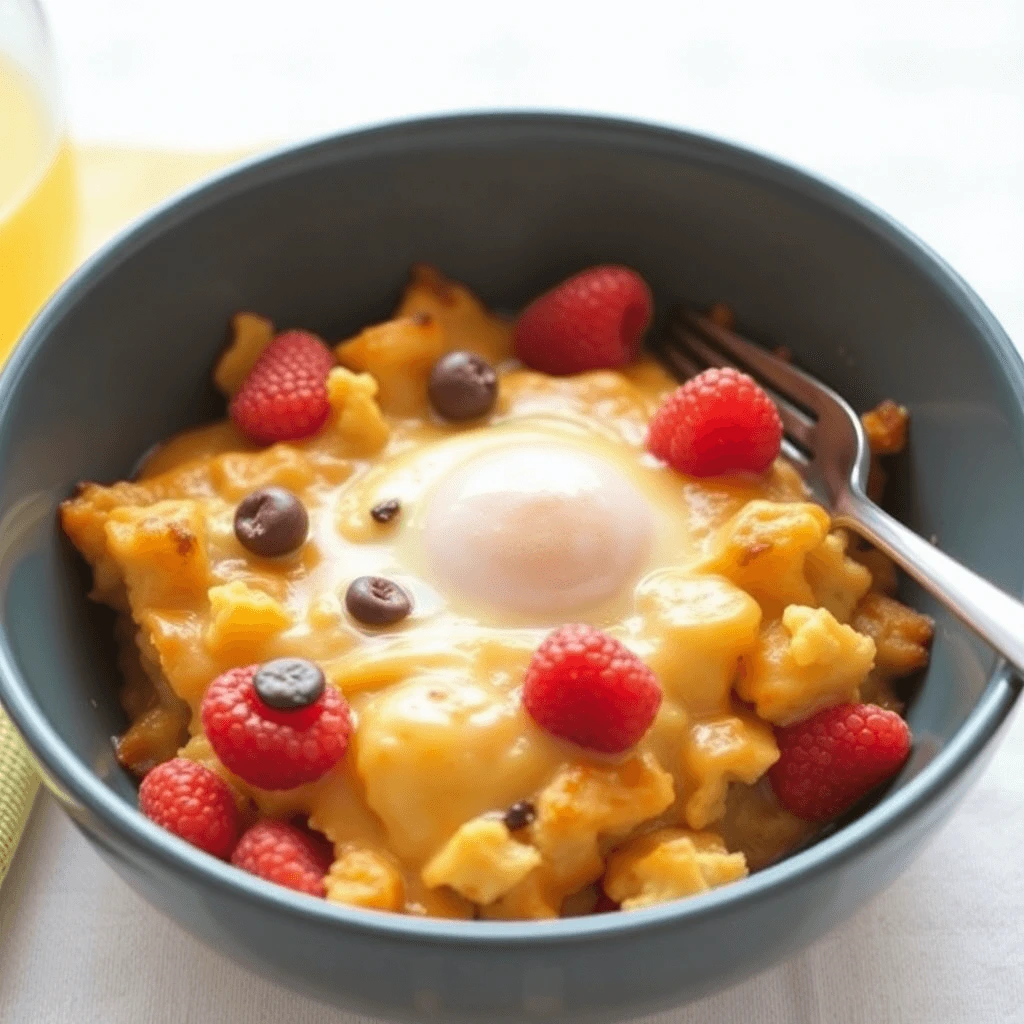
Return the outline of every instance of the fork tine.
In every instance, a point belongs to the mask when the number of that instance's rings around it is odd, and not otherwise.
[[[786,433],[801,446],[812,452],[814,448],[815,422],[771,385],[772,397],[777,407]],[[674,329],[674,336],[704,361],[708,365],[722,367],[736,367],[736,363],[721,354],[686,324],[677,324]],[[671,346],[665,346],[666,353],[672,351]]]
[[[803,477],[808,478],[812,465],[811,461],[802,449],[793,444],[789,439],[784,437],[782,442],[781,449],[783,455],[798,471]]]
[[[650,339],[656,355],[663,361],[680,381],[686,381],[701,372],[702,366],[696,362],[685,352],[679,347],[665,343],[664,336]]]
[[[759,346],[682,307],[677,313],[678,319],[705,339],[712,342],[749,369],[751,373],[762,378],[781,396],[801,405],[820,416],[830,410],[834,403],[833,392],[802,371],[769,353]]]

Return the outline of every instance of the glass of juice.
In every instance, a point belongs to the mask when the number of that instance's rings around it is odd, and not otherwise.
[[[36,0],[0,0],[0,363],[6,358],[25,327],[73,264],[76,244],[76,187],[71,155],[66,136],[53,51],[42,10]]]

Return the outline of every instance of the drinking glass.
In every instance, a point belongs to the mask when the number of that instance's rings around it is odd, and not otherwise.
[[[6,358],[29,321],[69,270],[76,255],[76,193],[74,169],[61,104],[53,50],[45,19],[37,0],[0,0],[0,363]]]

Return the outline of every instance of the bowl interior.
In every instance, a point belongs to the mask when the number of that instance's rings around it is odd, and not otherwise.
[[[753,335],[792,348],[800,362],[863,409],[886,397],[905,403],[912,412],[912,443],[895,476],[894,507],[911,526],[998,583],[1019,591],[1024,574],[1016,511],[1024,504],[1024,468],[1021,369],[1004,336],[975,298],[903,233],[839,193],[769,161],[711,141],[646,127],[584,119],[512,116],[413,123],[319,143],[244,169],[165,209],[92,263],[39,319],[0,384],[0,596],[3,634],[19,674],[2,685],[22,688],[73,754],[113,789],[134,801],[134,784],[114,759],[110,738],[123,727],[108,616],[86,601],[87,574],[56,526],[56,507],[78,481],[123,478],[149,446],[175,432],[223,413],[209,376],[232,312],[247,308],[335,340],[390,313],[412,261],[431,261],[499,307],[513,308],[562,276],[594,262],[624,262],[647,276],[662,306],[676,299],[729,302]],[[926,596],[908,588],[905,599],[935,616],[938,626],[931,666],[910,714],[918,745],[902,781],[916,774],[955,734],[987,685],[994,657]]]

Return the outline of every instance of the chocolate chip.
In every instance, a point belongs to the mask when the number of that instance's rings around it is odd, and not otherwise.
[[[437,361],[432,368],[428,384],[428,396],[436,412],[445,419],[457,421],[472,419],[485,415],[492,409],[496,401],[498,388],[497,375],[493,367],[482,358],[468,351],[455,351],[447,354]]]
[[[325,677],[318,665],[305,659],[297,658],[281,658],[264,663],[258,670],[253,679],[253,685],[259,698],[268,706],[281,710],[297,710],[310,706],[323,694],[325,687]]]
[[[389,499],[380,502],[373,506],[370,512],[371,517],[377,522],[382,524],[390,522],[401,510],[401,504],[398,499]]]
[[[290,553],[302,545],[306,538],[309,524],[307,511],[301,501],[290,491],[279,487],[267,487],[255,491],[246,496],[237,507],[234,520],[235,535],[244,548],[261,557],[276,557]]]
[[[412,600],[405,590],[393,581],[383,577],[364,576],[353,580],[347,590],[345,600],[348,611],[356,620],[367,625],[380,626],[393,624],[406,617],[412,609]]]
[[[528,801],[519,801],[508,808],[504,815],[504,822],[507,828],[511,832],[517,831],[531,824],[536,819],[536,810],[533,804]]]

